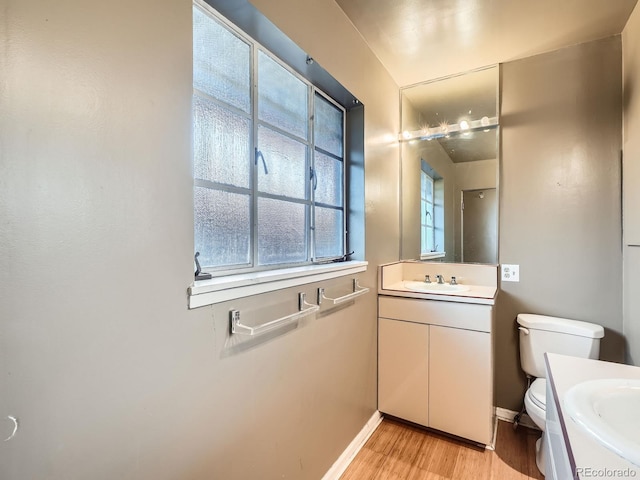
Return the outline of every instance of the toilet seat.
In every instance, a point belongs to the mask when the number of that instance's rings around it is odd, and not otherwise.
[[[544,410],[546,410],[546,379],[542,378],[537,378],[531,385],[528,390],[527,394],[531,396],[531,399],[535,405]]]
[[[546,380],[543,378],[539,378],[534,381],[526,392],[524,402],[527,413],[531,419],[543,432],[545,428],[546,410]]]

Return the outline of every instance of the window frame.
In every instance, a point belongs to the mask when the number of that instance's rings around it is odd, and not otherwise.
[[[193,88],[193,95],[213,102],[222,108],[231,109],[235,113],[240,113],[251,122],[249,148],[250,175],[249,188],[236,187],[196,178],[194,173],[194,187],[201,187],[217,191],[241,191],[250,196],[249,263],[229,265],[202,265],[204,271],[218,277],[247,274],[271,270],[287,269],[334,262],[346,259],[348,244],[348,202],[347,179],[349,166],[347,156],[347,109],[281,59],[274,53],[233,23],[207,3],[201,0],[193,0],[192,7],[197,8],[250,47],[250,100],[251,110],[249,115],[223,101]],[[308,129],[307,139],[303,140],[296,135],[260,119],[258,107],[259,96],[258,83],[258,71],[260,51],[300,81],[307,87]],[[259,265],[258,260],[258,211],[258,202],[260,198],[267,198],[286,201],[305,205],[305,240],[306,260],[302,262],[276,263]],[[305,200],[299,200],[259,191],[258,186],[258,170],[262,166],[257,161],[258,130],[260,125],[305,145],[306,149],[305,169],[308,176],[305,183]],[[341,157],[318,147],[315,142],[315,110],[316,94],[341,112],[342,120],[342,148]],[[341,206],[316,202],[312,174],[316,173],[316,152],[341,161]],[[341,255],[328,257],[315,257],[317,242],[315,224],[317,207],[334,209],[342,212],[341,239]]]
[[[421,169],[421,206],[420,210],[422,218],[422,212],[425,211],[424,218],[420,219],[422,233],[421,238],[421,255],[426,255],[435,251],[436,242],[435,203],[435,179],[425,171]],[[430,183],[432,200],[430,201],[422,195],[425,190],[423,182]],[[431,232],[430,238],[432,245],[432,249],[429,251],[429,237],[426,235],[430,228]],[[426,214],[429,214],[431,218],[431,226],[426,221]]]

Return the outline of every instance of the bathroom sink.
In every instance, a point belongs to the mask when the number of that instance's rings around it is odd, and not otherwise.
[[[601,379],[580,383],[568,390],[564,400],[564,405],[571,418],[584,430],[606,447],[635,465],[640,467],[640,380],[624,379]]]
[[[453,285],[446,283],[442,284],[434,283],[428,283],[417,281],[404,281],[404,288],[415,292],[426,293],[449,294],[453,294],[470,290],[470,287],[466,285]]]

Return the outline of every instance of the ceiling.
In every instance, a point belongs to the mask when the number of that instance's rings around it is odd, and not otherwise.
[[[621,33],[638,0],[538,0],[534,1],[500,0],[336,0],[399,87],[406,87],[442,77],[449,76]],[[403,117],[403,131],[435,126],[444,121],[450,123],[460,121],[460,111],[488,111],[486,106],[469,101],[469,97],[476,99],[481,95],[461,94],[466,89],[468,94],[478,82],[474,77],[472,82],[454,88],[452,79],[423,86],[402,90],[403,94],[419,114],[422,125],[409,125]],[[437,140],[455,163],[495,158],[497,145],[495,131],[443,137]],[[493,95],[482,95],[491,104],[497,97],[495,89]],[[459,77],[459,81],[470,80],[472,76],[464,75]]]
[[[542,0],[530,1],[498,0],[336,0],[399,86],[404,86],[485,66],[517,59],[600,38],[621,33],[638,0]]]

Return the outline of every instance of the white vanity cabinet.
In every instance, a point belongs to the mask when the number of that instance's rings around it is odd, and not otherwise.
[[[382,412],[422,425],[484,444],[491,444],[493,435],[493,378],[492,335],[493,305],[427,300],[379,295],[379,303],[378,408]]]

